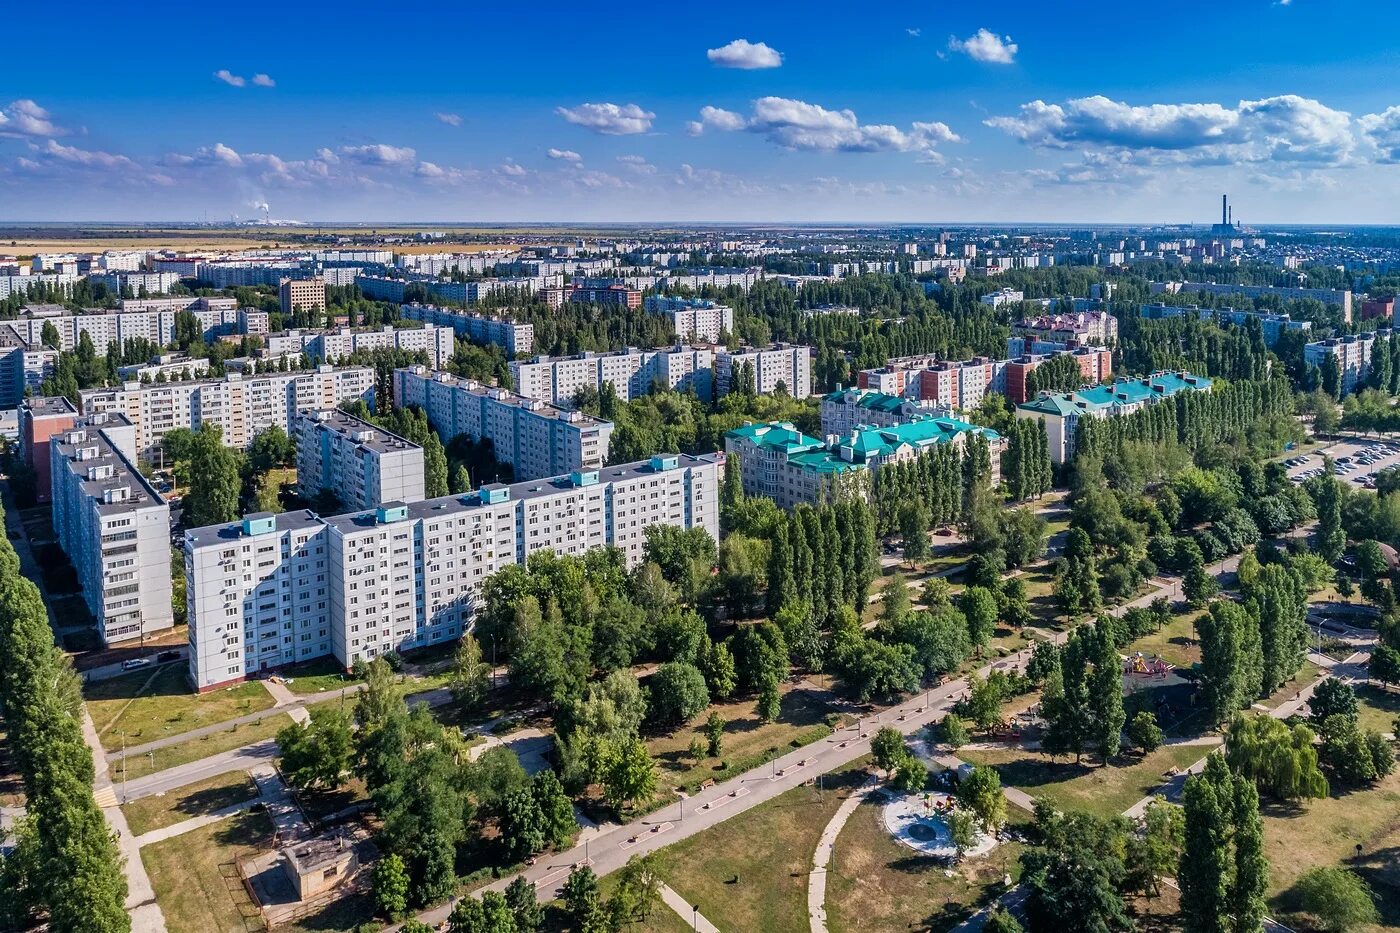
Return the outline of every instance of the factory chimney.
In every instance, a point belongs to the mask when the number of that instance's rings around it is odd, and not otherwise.
[[[1222,217],[1221,221],[1222,225],[1228,225],[1228,195],[1222,194]]]

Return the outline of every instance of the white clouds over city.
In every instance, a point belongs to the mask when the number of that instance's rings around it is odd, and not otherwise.
[[[778,97],[764,97],[754,100],[751,113],[747,115],[711,106],[702,108],[699,120],[686,124],[690,135],[700,135],[709,130],[723,132],[746,131],[759,134],[775,145],[792,150],[838,152],[927,151],[942,143],[955,142],[960,138],[943,122],[915,122],[906,130],[889,124],[862,124],[850,109],[832,110],[808,102]]]
[[[769,69],[780,67],[782,63],[781,53],[762,42],[754,43],[740,37],[721,47],[707,50],[707,57],[710,62],[720,67],[747,70]]]
[[[604,135],[632,135],[644,133],[650,130],[656,114],[643,109],[635,103],[620,105],[613,103],[584,103],[573,107],[557,107],[554,112],[566,121]]]

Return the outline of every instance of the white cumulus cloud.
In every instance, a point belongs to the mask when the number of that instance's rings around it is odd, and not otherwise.
[[[861,124],[854,112],[848,109],[836,111],[803,101],[770,96],[754,100],[752,113],[747,116],[717,107],[702,107],[699,120],[688,123],[688,131],[696,135],[708,129],[726,132],[744,130],[762,135],[773,143],[787,149],[817,151],[863,152],[900,151],[928,151],[938,144],[958,141],[959,137],[943,122],[914,122],[907,130],[888,124]]]
[[[407,147],[398,147],[382,144],[371,144],[358,146],[345,146],[340,148],[340,154],[353,161],[373,165],[405,165],[415,161],[416,153],[414,149]]]
[[[220,69],[212,74],[217,80],[234,87],[244,87],[248,81],[243,77],[232,73],[227,69]]]
[[[752,43],[745,39],[738,38],[721,47],[707,50],[707,57],[710,62],[721,67],[750,70],[776,68],[782,65],[781,53],[762,42]]]
[[[445,124],[451,126],[456,127],[460,126],[462,122],[462,118],[459,114],[448,112],[437,112],[435,115],[436,119]]]
[[[557,107],[554,112],[570,123],[584,127],[605,135],[632,135],[648,132],[656,115],[643,109],[635,103],[620,105],[613,103],[584,103],[572,108]]]
[[[552,147],[547,150],[547,154],[550,159],[575,163],[581,162],[582,158],[578,152],[570,150],[563,150]]]
[[[11,102],[7,107],[0,108],[0,136],[23,137],[51,137],[64,135],[67,131],[54,124],[48,111],[30,99],[19,99]]]
[[[1014,62],[1019,46],[1008,36],[999,36],[982,27],[975,34],[965,39],[959,39],[955,36],[950,36],[947,47],[950,51],[963,53],[977,61],[998,64],[1010,64]]]
[[[253,85],[270,88],[276,86],[276,82],[268,75],[263,73],[259,73],[254,75],[251,81]]]

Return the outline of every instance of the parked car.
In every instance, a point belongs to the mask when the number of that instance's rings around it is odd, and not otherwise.
[[[124,671],[134,670],[150,666],[153,662],[153,658],[149,657],[130,659],[123,662],[121,666]]]

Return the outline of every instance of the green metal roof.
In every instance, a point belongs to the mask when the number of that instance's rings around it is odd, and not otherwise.
[[[726,435],[746,439],[761,447],[783,448],[790,454],[804,449],[824,447],[823,442],[819,439],[805,435],[789,422],[774,422],[749,424],[730,430]]]
[[[1208,390],[1212,384],[1212,379],[1183,372],[1163,372],[1144,377],[1119,379],[1112,383],[1069,393],[1046,393],[1017,407],[1045,414],[1067,415],[1077,411],[1098,411],[1115,405],[1128,405],[1141,403],[1155,397],[1169,397],[1185,390]]]
[[[857,395],[854,402],[857,407],[862,409],[886,412],[897,412],[907,401],[902,397],[879,392],[872,390],[860,390]],[[848,390],[839,390],[826,395],[823,400],[835,402],[842,401]]]

